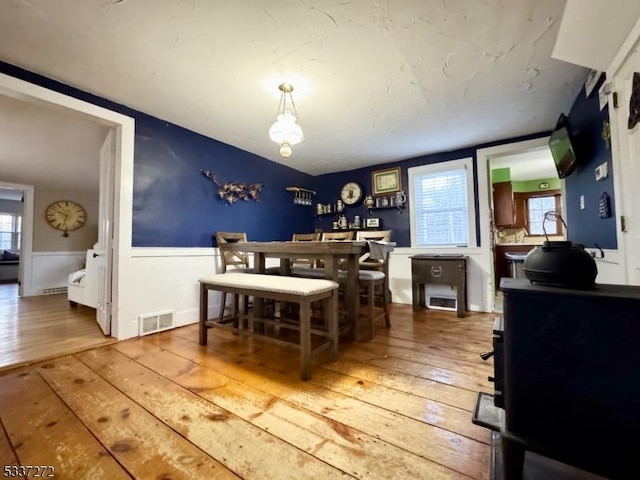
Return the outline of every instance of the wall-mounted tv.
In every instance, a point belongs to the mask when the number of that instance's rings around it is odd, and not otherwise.
[[[561,114],[555,128],[551,134],[549,141],[549,145],[558,175],[561,180],[571,174],[575,169],[577,164],[577,160],[573,146],[566,115]]]

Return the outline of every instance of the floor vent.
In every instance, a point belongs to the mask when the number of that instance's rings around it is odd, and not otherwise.
[[[65,286],[66,287],[61,287],[47,288],[43,289],[42,294],[46,295],[53,294],[67,293],[67,287]]]
[[[139,335],[141,336],[165,330],[172,328],[174,325],[174,311],[167,311],[158,313],[143,315],[139,316]]]
[[[456,297],[451,297],[437,296],[428,296],[427,304],[428,308],[444,310],[453,311],[457,311],[457,301]]]

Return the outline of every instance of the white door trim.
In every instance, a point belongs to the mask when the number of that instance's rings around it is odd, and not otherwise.
[[[32,288],[32,258],[34,206],[34,186],[14,183],[0,182],[0,188],[10,188],[22,191],[23,198],[22,213],[22,226],[20,252],[19,277],[20,285],[18,291],[18,296],[28,296],[33,295]]]
[[[114,234],[112,289],[112,336],[118,337],[119,327],[132,320],[120,317],[122,306],[119,302],[120,294],[120,286],[131,268],[133,181],[134,142],[135,122],[133,118],[121,114],[55,91],[0,73],[0,94],[50,107],[63,109],[95,122],[115,129],[116,137],[116,169],[114,185]]]
[[[489,169],[489,161],[492,157],[503,156],[533,149],[547,146],[549,137],[545,136],[535,139],[510,143],[476,150],[478,182],[478,197],[479,209],[481,248],[482,254],[478,260],[482,268],[487,274],[487,283],[485,293],[485,305],[489,308],[485,311],[492,311],[493,299],[495,289],[493,257],[491,249],[491,221],[490,217],[491,195]]]
[[[616,209],[616,228],[618,251],[621,264],[625,266],[623,283],[628,284],[634,278],[633,265],[630,264],[629,245],[628,237],[622,229],[622,218],[624,215],[629,222],[630,219],[630,205],[625,204],[629,201],[622,193],[623,185],[623,179],[630,174],[622,158],[623,152],[629,152],[629,138],[627,132],[627,119],[624,112],[628,112],[628,108],[623,108],[623,102],[628,102],[629,98],[622,98],[618,95],[619,108],[615,109],[610,97],[609,108],[610,131],[614,192],[614,198]],[[611,80],[612,92],[621,92],[624,80],[619,73],[640,41],[640,20],[639,18],[606,71],[607,81]]]

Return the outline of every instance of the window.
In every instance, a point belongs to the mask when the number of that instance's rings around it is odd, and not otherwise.
[[[462,159],[410,168],[408,172],[411,203],[411,238],[412,246],[421,247],[450,246],[476,246],[475,214],[472,158]]]
[[[515,193],[514,198],[516,209],[516,218],[523,218],[523,221],[518,221],[518,225],[526,228],[528,235],[533,236],[543,236],[545,228],[548,235],[563,235],[562,222],[559,220],[554,221],[548,220],[544,223],[544,214],[550,211],[561,212],[561,193],[558,189],[554,191],[548,191],[543,194],[538,192],[520,193]]]
[[[0,250],[19,250],[20,246],[21,226],[21,215],[9,213],[0,213]]]

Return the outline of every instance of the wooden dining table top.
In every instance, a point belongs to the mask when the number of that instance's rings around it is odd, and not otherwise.
[[[368,243],[364,240],[358,240],[356,241],[271,241],[265,242],[255,241],[228,243],[220,245],[219,248],[229,251],[237,251],[270,254],[268,256],[277,256],[278,254],[331,255],[352,255],[364,253],[368,251]],[[395,242],[389,242],[384,245],[391,249],[395,246]]]

